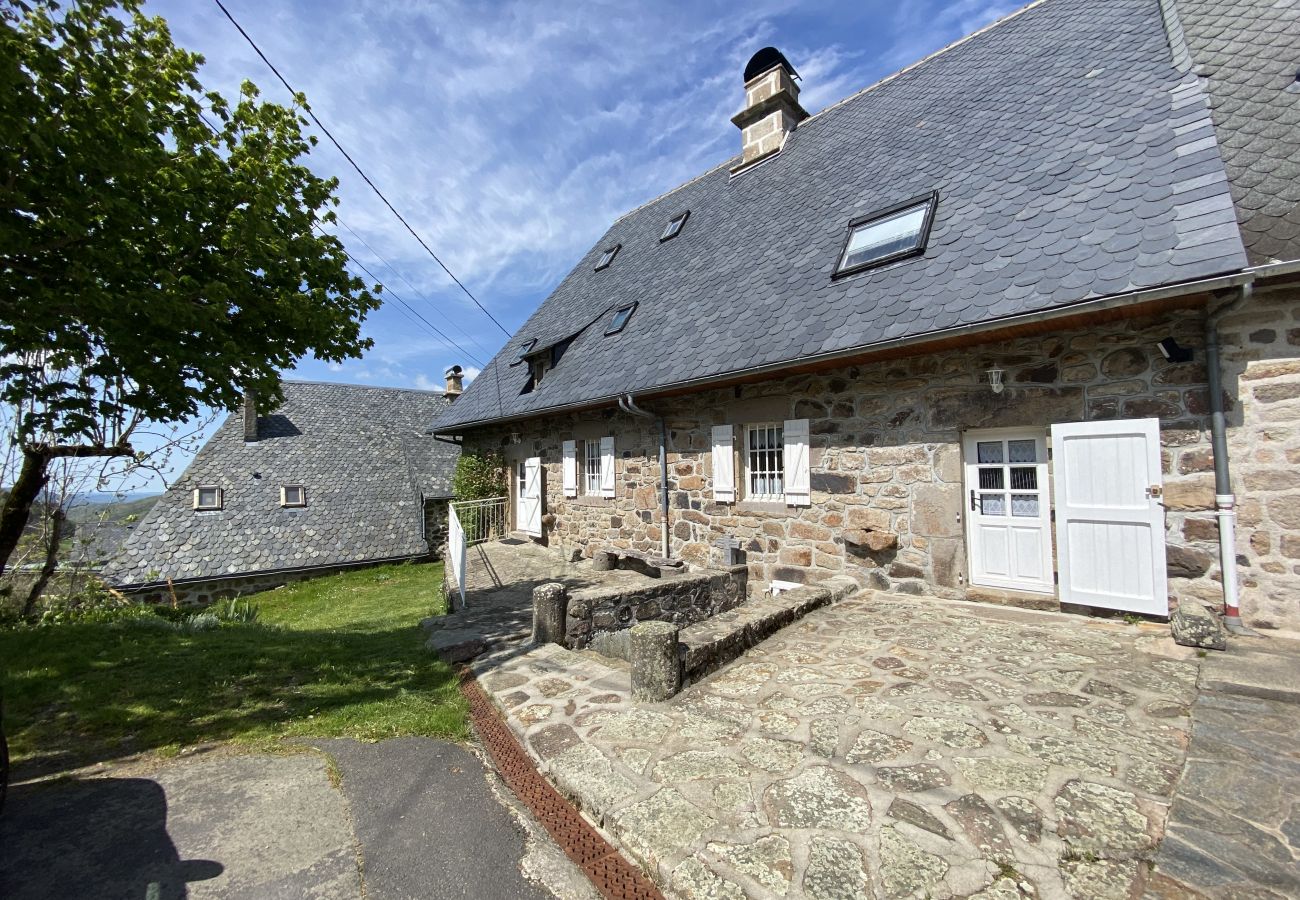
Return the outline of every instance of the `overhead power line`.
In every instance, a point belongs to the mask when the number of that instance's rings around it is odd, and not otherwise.
[[[310,107],[305,107],[308,116],[350,164],[393,214],[450,278],[493,323],[509,338],[510,333],[456,276],[397,210],[383,193],[337,140]],[[213,1],[287,90],[295,97],[299,94],[290,84],[220,0]]]

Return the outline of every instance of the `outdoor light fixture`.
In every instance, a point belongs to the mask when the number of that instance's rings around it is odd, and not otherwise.
[[[1193,351],[1189,348],[1183,348],[1174,337],[1167,337],[1157,343],[1157,347],[1165,359],[1171,362],[1178,363],[1191,361],[1193,357]]]
[[[994,394],[998,394],[1002,393],[1004,389],[1003,379],[1003,369],[995,367],[986,370],[989,377],[991,388]]]
[[[514,445],[520,444],[522,439],[520,432],[511,432],[509,438],[511,444]]]

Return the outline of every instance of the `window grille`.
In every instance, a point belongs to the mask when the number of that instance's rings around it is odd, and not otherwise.
[[[584,493],[589,496],[599,496],[601,492],[601,450],[599,441],[589,440],[584,442]]]
[[[784,443],[783,426],[776,424],[747,425],[746,461],[748,498],[761,501],[784,501]]]

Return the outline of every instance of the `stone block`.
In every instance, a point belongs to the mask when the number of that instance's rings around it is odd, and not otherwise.
[[[533,641],[540,644],[552,643],[565,644],[568,592],[564,585],[557,582],[538,585],[533,591]]]
[[[855,506],[846,509],[846,522],[849,527],[880,531],[886,531],[890,529],[892,522],[892,516],[889,511],[881,509]]]
[[[632,694],[635,700],[646,702],[658,702],[669,699],[679,691],[682,683],[682,665],[678,650],[679,627],[667,622],[645,622],[631,628],[630,642]]]
[[[592,559],[592,566],[594,571],[611,571],[617,568],[618,555],[612,552],[603,550],[594,552]]]
[[[959,484],[932,483],[919,485],[913,491],[912,513],[911,520],[913,533],[935,537],[953,537],[961,534],[960,518],[962,490]]]
[[[1167,574],[1176,577],[1194,578],[1202,576],[1207,572],[1214,559],[1210,553],[1196,548],[1174,545],[1167,548],[1166,552]]]
[[[845,543],[873,552],[878,552],[898,548],[898,536],[890,532],[861,529],[849,529],[842,534]]]
[[[858,481],[857,477],[853,475],[824,472],[812,472],[810,477],[811,487],[813,491],[821,491],[833,494],[850,494],[856,491]]]
[[[1188,599],[1180,600],[1179,605],[1171,617],[1171,632],[1176,643],[1184,646],[1220,650],[1226,650],[1226,637],[1219,617],[1199,602]]]
[[[1166,508],[1173,510],[1198,510],[1213,509],[1215,505],[1214,479],[1208,475],[1165,483],[1163,491],[1163,501]]]

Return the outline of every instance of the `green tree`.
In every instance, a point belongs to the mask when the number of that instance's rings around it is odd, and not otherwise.
[[[329,362],[360,355],[371,343],[360,335],[360,323],[380,302],[346,268],[345,248],[319,227],[334,220],[337,180],[319,178],[303,163],[316,139],[304,135],[306,100],[299,94],[290,107],[261,101],[247,81],[234,105],[199,84],[200,56],[175,47],[164,20],[143,15],[136,0],[81,0],[63,9],[53,0],[0,0],[0,398],[19,410],[12,438],[22,451],[22,465],[0,513],[0,574],[11,555],[54,458],[135,456],[132,437],[142,422],[177,422],[197,415],[203,406],[233,410],[250,389],[264,411],[281,400],[278,373],[308,354]]]

